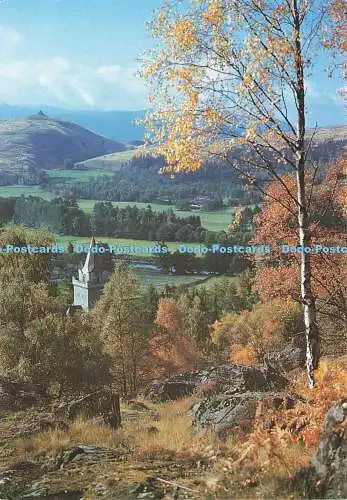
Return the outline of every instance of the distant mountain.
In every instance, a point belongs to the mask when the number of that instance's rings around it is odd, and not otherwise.
[[[0,120],[4,118],[23,117],[37,113],[41,109],[45,114],[58,119],[63,119],[74,122],[81,126],[107,138],[116,140],[127,143],[131,141],[143,140],[144,134],[144,129],[134,124],[135,120],[143,118],[147,110],[131,111],[77,111],[63,109],[50,106],[12,106],[0,101]]]
[[[31,167],[50,169],[62,167],[68,161],[74,163],[98,156],[115,152],[125,151],[129,149],[123,143],[108,139],[94,133],[72,122],[52,118],[41,112],[24,118],[14,118],[0,120],[0,169],[15,170]]]

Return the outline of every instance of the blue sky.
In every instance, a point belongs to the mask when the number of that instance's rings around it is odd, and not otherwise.
[[[10,104],[44,104],[72,109],[133,110],[148,107],[145,84],[136,76],[136,59],[142,50],[151,46],[143,23],[152,18],[153,10],[161,5],[161,0],[0,0],[0,100]],[[323,72],[324,61],[320,61],[315,74],[311,76],[308,85],[308,95],[312,105],[312,111],[309,116],[309,124],[329,125],[343,123],[346,119],[341,99],[337,95],[336,90],[342,87],[342,82],[337,78],[328,79]]]

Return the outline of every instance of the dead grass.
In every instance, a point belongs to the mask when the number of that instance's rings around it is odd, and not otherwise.
[[[200,457],[204,456],[206,446],[217,446],[218,442],[211,432],[194,435],[191,431],[191,418],[186,414],[194,399],[188,398],[178,401],[165,403],[156,406],[157,416],[154,420],[152,412],[139,412],[134,419],[125,420],[120,429],[113,430],[80,418],[71,423],[68,431],[51,430],[27,437],[17,439],[15,445],[21,456],[28,460],[36,460],[43,457],[52,458],[56,457],[62,449],[80,444],[93,445],[115,448],[119,446],[127,446],[136,458],[148,459],[162,457],[168,459],[175,457],[187,458]]]
[[[347,393],[347,355],[338,359],[327,359],[323,360],[317,373],[317,387],[313,390],[307,389],[306,373],[298,373],[292,383],[291,390],[306,398],[307,402],[298,403],[294,409],[260,413],[253,433],[247,436],[242,434],[235,441],[231,438],[224,442],[217,439],[209,430],[195,435],[191,431],[191,419],[187,412],[189,408],[196,400],[192,397],[156,405],[143,401],[151,407],[150,411],[134,411],[124,405],[122,409],[125,416],[121,429],[112,430],[86,420],[80,419],[72,422],[67,432],[57,431],[44,432],[31,437],[17,439],[15,443],[16,455],[28,460],[40,461],[56,457],[62,449],[80,444],[103,446],[109,448],[125,447],[130,450],[128,466],[135,467],[144,462],[166,464],[182,460],[187,464],[191,459],[194,469],[200,461],[207,466],[208,471],[204,468],[199,476],[199,483],[214,499],[227,498],[300,498],[294,493],[289,491],[289,482],[297,470],[308,465],[312,455],[316,450],[327,408]],[[268,420],[274,420],[274,428],[268,429],[263,426]]]

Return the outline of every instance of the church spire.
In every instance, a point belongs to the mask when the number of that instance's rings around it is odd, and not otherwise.
[[[94,252],[93,254],[91,250],[95,245],[95,240],[94,236],[93,236],[90,243],[89,251],[88,251],[85,263],[82,269],[83,274],[91,273],[95,268],[95,257]]]

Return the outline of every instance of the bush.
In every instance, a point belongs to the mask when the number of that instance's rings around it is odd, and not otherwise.
[[[219,321],[215,322],[212,328],[211,339],[219,351],[223,353],[225,359],[229,358],[230,348],[232,360],[239,358],[244,361],[248,357],[250,361],[261,361],[266,353],[279,349],[283,344],[289,341],[292,336],[304,330],[301,310],[299,305],[291,300],[274,299],[264,303],[257,303],[251,311],[244,311],[240,314],[227,314]],[[247,348],[248,351],[240,351],[241,348]]]

